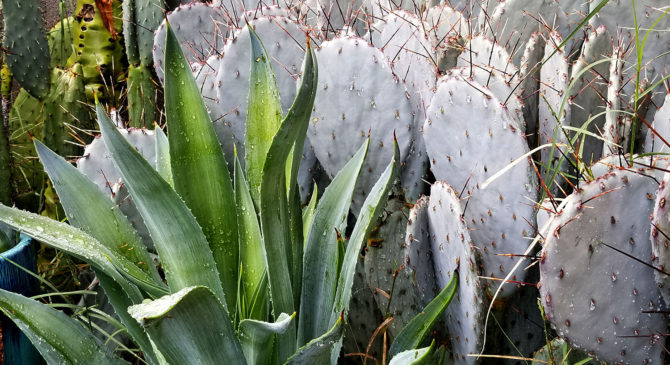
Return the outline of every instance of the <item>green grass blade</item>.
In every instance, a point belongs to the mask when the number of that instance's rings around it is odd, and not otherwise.
[[[126,281],[120,272],[144,290],[154,295],[163,295],[166,291],[163,285],[158,285],[141,269],[121,255],[109,249],[84,232],[74,227],[40,215],[0,205],[0,220],[16,230],[24,233],[43,243],[55,248],[61,250],[90,264],[121,283]],[[132,293],[131,288],[127,292]]]
[[[458,286],[458,281],[459,275],[456,271],[447,286],[425,307],[423,311],[414,317],[401,331],[395,339],[388,354],[392,357],[404,351],[415,349],[419,346],[428,333],[452,300]]]
[[[351,293],[356,266],[363,244],[374,227],[388,199],[388,194],[394,181],[396,180],[398,173],[398,166],[399,152],[397,142],[394,142],[394,155],[391,161],[383,173],[374,185],[364,203],[358,216],[358,220],[353,230],[347,246],[345,255],[339,275],[335,300],[331,314],[331,323],[334,323],[342,312],[347,312],[351,297]]]
[[[237,338],[230,319],[222,303],[210,289],[200,286],[184,288],[176,293],[162,297],[156,300],[133,306],[127,309],[131,316],[143,326],[158,350],[169,364],[235,364],[246,365],[240,344]]]
[[[289,258],[292,251],[291,242],[291,233],[286,184],[286,163],[300,133],[309,122],[316,90],[316,58],[312,49],[308,47],[303,64],[303,75],[295,100],[275,136],[266,156],[262,175],[260,208],[261,224],[267,258],[273,258],[268,261],[268,275],[273,307],[273,313],[293,313],[295,309],[294,295],[290,272],[292,268]],[[279,338],[279,361],[283,361],[296,350],[296,332],[291,329]]]
[[[127,141],[118,131],[98,103],[97,113],[103,139],[114,162],[124,180],[152,238],[165,271],[169,287],[174,292],[186,287],[200,285],[209,287],[225,305],[225,298],[213,256],[202,230],[186,205],[169,185]]]
[[[331,358],[331,354],[336,346],[342,338],[344,332],[343,319],[341,315],[329,331],[317,338],[311,341],[301,348],[292,356],[286,361],[286,364],[296,365],[309,364],[327,364],[332,363]]]
[[[238,252],[237,225],[235,214],[235,201],[231,179],[222,149],[200,91],[174,31],[168,25],[165,47],[165,106],[172,173],[175,190],[190,209],[200,226],[208,242],[216,263],[229,309],[235,307],[237,290]]]
[[[102,350],[91,333],[83,327],[80,323],[61,312],[41,303],[18,294],[0,289],[0,308],[4,314],[10,318],[29,339],[49,364],[126,364],[128,363]]]
[[[236,154],[235,154],[235,192],[237,212],[237,221],[239,233],[239,257],[241,265],[241,291],[242,299],[247,305],[243,308],[249,309],[239,314],[241,319],[252,318],[250,319],[264,320],[264,312],[252,313],[251,311],[254,300],[254,295],[261,284],[266,271],[266,266],[265,249],[263,245],[263,240],[257,214],[242,170]],[[268,300],[266,293],[260,293],[263,298],[256,298],[259,300]],[[263,306],[255,306],[259,311]]]
[[[245,319],[240,322],[239,330],[241,346],[248,364],[271,364],[274,359],[274,340],[276,334],[283,334],[288,328],[295,316],[284,313],[280,314],[275,323],[270,323],[254,320]]]
[[[267,153],[272,143],[273,138],[280,127],[282,119],[282,109],[276,80],[270,58],[256,33],[248,26],[251,44],[251,65],[245,140],[245,164],[247,178],[249,182],[250,190],[255,202],[259,202],[263,170]]]
[[[94,183],[73,166],[40,142],[35,140],[35,147],[39,157],[57,192],[70,224],[89,234],[110,250],[125,258],[140,268],[157,284],[162,284],[161,279],[149,256],[146,248],[129,221],[120,211],[113,201]]]
[[[303,237],[305,243],[307,242],[307,238],[312,222],[313,216],[315,211],[318,198],[318,188],[315,182],[313,190],[312,195],[308,204],[304,209],[302,214],[303,226]]]
[[[302,345],[324,333],[332,326],[330,322],[336,290],[338,274],[338,252],[337,231],[345,232],[347,218],[356,182],[366,156],[369,144],[369,138],[335,177],[325,191],[315,210],[305,247],[303,266],[303,276],[299,317],[298,344]]]
[[[170,186],[174,186],[173,181],[169,148],[169,142],[166,135],[160,127],[155,127],[156,139],[156,149],[157,171]]]
[[[432,341],[430,346],[425,348],[408,350],[399,353],[392,358],[389,365],[427,365],[434,364],[436,360],[432,357],[435,355],[435,343],[436,342]]]

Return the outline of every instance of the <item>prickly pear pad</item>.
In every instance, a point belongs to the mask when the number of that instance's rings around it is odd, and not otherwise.
[[[370,134],[370,147],[354,193],[352,205],[352,212],[357,215],[368,192],[382,173],[393,154],[393,137],[395,132],[402,162],[407,156],[413,132],[413,111],[408,99],[404,85],[397,82],[382,52],[370,46],[363,39],[352,37],[344,37],[323,43],[317,53],[320,70],[318,88],[308,134],[318,159],[328,174],[334,176],[351,157]]]
[[[116,184],[120,179],[120,174],[116,168],[106,147],[102,139],[98,136],[89,144],[86,147],[82,158],[77,161],[77,166],[80,171],[99,186],[102,190],[109,191],[110,187],[108,185]],[[129,129],[131,130],[119,129],[122,134],[152,166],[156,167],[155,140],[155,132],[151,130],[137,129]]]
[[[667,202],[670,198],[670,173],[665,173],[662,181],[657,190],[653,213],[651,217],[651,230],[652,264],[666,272],[670,271],[670,249],[668,248],[670,240],[670,213],[666,206]],[[659,287],[665,303],[670,303],[670,276],[655,270],[655,277]]]
[[[223,57],[219,59],[215,77],[216,95],[215,102],[222,116],[215,121],[217,132],[221,137],[227,127],[237,141],[242,141],[238,145],[238,153],[244,157],[243,149],[245,137],[250,68],[249,64],[251,48],[250,44],[249,31],[245,28],[239,30],[226,44],[223,51]],[[274,70],[284,113],[288,111],[296,95],[296,81],[299,75],[304,54],[305,38],[304,31],[297,23],[282,17],[260,17],[249,23],[263,41],[264,46]]]
[[[665,142],[670,143],[670,93],[665,98],[663,105],[656,112],[652,126],[658,135],[653,133],[650,128],[647,132],[645,143],[645,152],[667,152],[670,150],[670,146]]]
[[[222,9],[203,3],[195,2],[182,5],[169,14],[155,32],[153,52],[154,68],[161,83],[163,83],[163,67],[166,35],[166,20],[168,21],[180,40],[185,54],[190,63],[197,62],[205,62],[209,57],[222,51],[227,34],[228,20]]]
[[[642,313],[660,309],[661,297],[654,279],[654,270],[631,257],[648,263],[652,251],[649,242],[650,226],[648,218],[653,208],[658,181],[650,176],[655,173],[651,169],[617,170],[586,184],[567,198],[563,210],[551,219],[540,263],[541,280],[540,291],[546,315],[559,335],[575,346],[604,361],[610,362],[663,364],[661,357],[665,338],[657,335],[665,333],[667,323],[661,313]]]
[[[437,180],[445,180],[458,191],[463,191],[461,197],[464,201],[465,219],[473,241],[482,253],[483,275],[487,277],[504,278],[519,258],[499,256],[497,254],[521,254],[526,250],[530,242],[527,237],[533,235],[534,217],[532,202],[537,200],[537,180],[530,161],[517,164],[485,189],[479,187],[488,178],[528,152],[528,147],[522,132],[501,102],[477,83],[457,77],[445,77],[438,82],[438,89],[427,112],[428,116],[424,126],[424,137],[433,172]],[[515,287],[511,284],[505,284],[502,295],[506,296],[512,293]],[[523,280],[524,271],[518,270],[511,280]],[[499,285],[497,281],[490,284],[489,292],[493,293]]]
[[[477,249],[471,241],[462,215],[461,204],[454,191],[446,182],[437,181],[431,188],[430,201],[428,205],[428,217],[430,233],[431,247],[439,288],[444,288],[450,280],[453,273],[458,269],[459,277],[459,284],[456,296],[445,312],[445,319],[447,330],[450,335],[454,360],[460,363],[476,363],[475,358],[466,356],[472,353],[477,353],[483,340],[485,314],[488,303],[479,279],[479,266]]]

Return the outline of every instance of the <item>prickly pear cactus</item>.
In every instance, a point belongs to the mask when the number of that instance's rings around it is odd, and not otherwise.
[[[412,137],[414,116],[404,85],[397,83],[382,52],[370,46],[363,39],[352,37],[344,37],[322,43],[321,48],[316,52],[319,65],[319,84],[309,129],[308,136],[319,161],[327,173],[332,176],[340,170],[370,134],[371,140],[368,154],[357,183],[352,202],[352,212],[357,215],[369,190],[385,168],[385,163],[393,154],[394,133],[399,146],[401,159],[408,155]]]
[[[456,66],[458,56],[463,50],[464,39],[469,32],[468,26],[468,22],[462,14],[446,4],[431,7],[427,10],[423,23],[432,46],[435,50],[436,54],[436,60],[439,70],[443,72],[452,67]]]
[[[579,59],[574,62],[570,74],[570,79],[573,85],[569,92],[569,99],[575,107],[570,108],[571,120],[570,125],[577,128],[586,127],[589,133],[599,136],[604,129],[605,117],[599,114],[604,110],[605,106],[602,100],[603,96],[607,94],[607,87],[609,80],[609,63],[606,58],[611,57],[613,49],[608,30],[605,26],[601,26],[587,31]],[[581,150],[582,159],[588,165],[598,160],[602,155],[603,144],[601,140],[587,135],[582,135],[579,140],[584,140],[584,146]],[[590,120],[589,125],[584,124]]]
[[[233,37],[229,40],[223,49],[223,57],[219,58],[214,62],[210,59],[211,69],[214,73],[211,81],[215,88],[212,97],[208,103],[213,105],[209,109],[218,109],[219,116],[213,119],[217,133],[221,140],[233,139],[227,144],[232,151],[232,143],[236,143],[239,155],[244,156],[245,129],[247,114],[247,104],[250,70],[249,63],[251,58],[249,31],[245,28],[237,30]],[[270,58],[274,70],[284,113],[288,111],[296,95],[296,80],[299,75],[304,55],[305,35],[303,28],[297,23],[285,17],[258,17],[249,23],[263,41],[264,47]]]
[[[110,191],[110,186],[119,182],[121,177],[120,174],[113,163],[110,155],[102,139],[98,136],[91,143],[87,145],[82,158],[77,161],[77,168],[94,182],[104,191]],[[151,130],[137,129],[119,129],[124,136],[153,167],[156,167],[156,159],[155,132]]]
[[[665,303],[670,303],[670,277],[666,274],[670,266],[670,251],[668,247],[670,243],[670,215],[666,206],[667,201],[670,199],[670,173],[665,173],[662,181],[658,188],[653,213],[651,217],[651,230],[652,264],[666,273],[655,271],[654,274]]]
[[[422,21],[412,14],[401,10],[389,14],[380,21],[376,23],[371,34],[372,43],[379,47],[390,64],[393,71],[406,86],[414,115],[412,143],[408,155],[404,156],[405,162],[401,167],[401,180],[406,197],[410,201],[415,201],[424,190],[428,164],[423,141],[420,130],[425,118],[425,109],[435,90],[437,74],[436,56],[427,35],[420,26]]]
[[[45,96],[49,89],[49,75],[50,55],[38,0],[2,0],[2,7],[4,26],[3,44],[6,49],[5,60],[18,83],[35,97],[40,98]]]
[[[539,125],[539,145],[554,143],[566,145],[568,141],[567,131],[562,128],[569,124],[571,120],[571,108],[565,97],[569,83],[569,62],[564,52],[555,46],[563,42],[558,33],[552,33],[551,39],[547,40],[544,52],[547,56],[555,51],[557,52],[542,66],[540,73],[540,97],[538,113]],[[568,173],[569,164],[564,155],[568,157],[569,151],[568,147],[562,146],[556,146],[556,148],[545,148],[541,150],[541,160],[544,165],[541,170],[546,181],[551,181],[547,173],[549,168],[557,169],[561,172]],[[549,187],[553,194],[559,194],[558,185],[553,184]],[[564,184],[563,177],[556,175],[556,183]],[[559,166],[560,159],[564,159],[563,163]]]
[[[615,170],[587,184],[568,197],[562,210],[551,219],[540,261],[541,282],[540,291],[546,316],[558,333],[574,346],[603,361],[636,364],[661,364],[665,338],[657,334],[665,333],[667,324],[661,313],[653,313],[662,308],[661,297],[654,279],[654,270],[645,264],[651,255],[649,215],[652,211],[658,182],[648,176],[656,173],[650,169]]]
[[[638,0],[634,2],[628,1],[609,1],[589,22],[595,27],[603,25],[607,28],[611,39],[609,43],[623,47],[627,47],[631,42],[635,44],[635,22],[639,28],[639,37],[643,38],[648,32],[644,45],[644,51],[641,59],[642,77],[653,80],[664,74],[666,65],[670,62],[670,56],[664,51],[668,49],[668,38],[663,35],[670,26],[670,17],[664,15],[665,8],[659,7],[660,3],[653,0]],[[628,82],[623,88],[623,93],[628,99],[633,93],[635,82]],[[624,71],[624,79],[635,78],[635,67],[626,67]],[[652,97],[653,102],[658,105],[662,102],[663,94],[656,93]],[[628,61],[633,64],[637,63],[635,49],[630,54]],[[591,11],[598,5],[598,1],[590,1],[589,6]]]
[[[518,77],[518,68],[505,48],[493,40],[481,35],[476,35],[469,40],[464,46],[463,51],[458,58],[457,67],[479,68],[494,73],[500,73],[509,83]]]
[[[153,43],[153,58],[155,71],[161,83],[163,83],[163,65],[166,30],[166,19],[178,37],[185,54],[190,63],[197,62],[204,62],[211,56],[220,53],[223,49],[227,35],[228,19],[222,8],[203,3],[195,2],[182,5],[167,15],[167,17],[156,30]]]
[[[602,155],[605,156],[610,154],[614,154],[621,150],[626,151],[630,137],[630,125],[626,125],[626,119],[621,111],[623,107],[620,92],[623,82],[623,63],[622,56],[623,50],[617,47],[614,50],[609,70],[610,80],[607,90],[607,102],[605,120],[605,124],[603,130],[603,137],[604,139]]]
[[[545,46],[545,40],[539,32],[535,32],[530,37],[525,47],[523,55],[520,60],[520,72],[518,89],[517,94],[520,99],[524,101],[522,109],[525,126],[525,132],[528,139],[529,147],[534,148],[538,142],[538,127],[539,123],[538,108],[540,99],[538,91],[540,87],[541,71],[540,65],[544,56]]]
[[[451,278],[454,272],[458,271],[459,277],[459,284],[456,295],[445,312],[444,318],[452,346],[453,358],[457,363],[472,364],[476,362],[475,358],[466,355],[480,351],[483,339],[484,322],[488,301],[479,279],[480,273],[478,250],[470,239],[467,228],[462,217],[461,203],[457,197],[455,191],[446,183],[438,181],[431,188],[430,200],[427,209],[427,214],[430,237],[430,248],[432,252],[438,288],[444,288]]]
[[[546,28],[560,32],[561,38],[565,39],[580,21],[583,14],[587,14],[588,4],[581,0],[563,0],[559,1],[549,0],[540,0],[529,2],[525,0],[505,0],[496,6],[494,11],[488,13],[490,17],[479,24],[484,26],[487,35],[495,34],[496,38],[500,44],[504,45],[511,54],[516,46],[525,44],[534,32],[541,31]],[[567,43],[564,50],[567,54],[572,54],[574,45],[580,43],[574,38]],[[513,57],[513,63],[518,65],[522,52],[514,52]]]
[[[534,209],[526,203],[537,198],[537,181],[530,162],[525,160],[511,168],[503,178],[495,180],[485,189],[480,185],[494,174],[528,152],[526,141],[515,120],[497,98],[491,94],[482,86],[455,76],[448,76],[438,81],[438,89],[427,111],[427,119],[424,125],[424,137],[433,172],[436,178],[446,180],[458,191],[463,191],[462,198],[468,202],[464,217],[474,243],[481,250],[484,276],[503,279],[517,262],[517,258],[501,256],[497,254],[522,254],[530,243],[527,238],[534,233],[528,224],[534,225]],[[503,297],[511,294],[515,287],[511,284],[506,284],[502,293]],[[511,279],[523,281],[524,272],[518,269]],[[497,281],[488,285],[490,294],[494,293],[499,285]],[[444,135],[450,135],[449,143],[444,142]]]
[[[657,110],[654,117],[652,126],[656,133],[649,129],[646,134],[645,147],[645,152],[668,152],[670,149],[670,94],[666,94],[662,107]]]

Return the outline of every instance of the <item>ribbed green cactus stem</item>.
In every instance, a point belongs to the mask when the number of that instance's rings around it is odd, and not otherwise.
[[[47,94],[49,85],[49,52],[40,10],[38,0],[2,0],[2,7],[4,22],[4,35],[3,44],[6,49],[6,62],[19,84],[36,97],[42,97]]]
[[[0,203],[9,205],[11,198],[11,173],[10,164],[9,141],[9,106],[11,83],[11,72],[7,64],[3,62],[0,71],[0,92],[2,103],[2,125],[0,125]]]
[[[153,128],[153,124],[155,115],[155,102],[156,86],[154,81],[151,76],[151,70],[144,65],[140,64],[139,66],[129,66],[127,84],[128,116],[129,126],[138,128],[142,127]]]

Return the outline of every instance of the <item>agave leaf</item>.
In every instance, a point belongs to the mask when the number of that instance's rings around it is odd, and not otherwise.
[[[268,261],[268,276],[274,313],[294,313],[295,305],[290,271],[291,265],[288,253],[292,252],[290,223],[286,185],[286,163],[295,142],[299,138],[298,134],[309,121],[316,91],[315,55],[312,49],[308,46],[303,66],[303,75],[295,100],[275,136],[266,156],[262,176],[260,207],[261,224],[267,258],[273,258]],[[283,361],[294,352],[296,345],[296,334],[294,330],[289,330],[283,336],[279,336],[279,362]]]
[[[205,364],[235,364],[246,365],[243,352],[234,330],[230,319],[222,303],[209,288],[200,286],[184,288],[177,292],[146,303],[132,306],[127,309],[131,316],[143,326],[157,349],[169,364],[187,364],[195,362]]]
[[[242,307],[249,309],[239,314],[243,320],[249,318],[260,320],[264,320],[264,311],[262,311],[263,306],[256,306],[258,313],[251,312],[254,295],[261,284],[266,271],[266,260],[262,237],[257,215],[247,184],[236,154],[235,155],[235,192],[237,212],[237,222],[239,234],[239,248],[241,268],[241,289],[242,301],[246,304]],[[267,300],[267,293],[260,293],[262,297],[256,300]]]
[[[129,364],[111,354],[106,353],[99,345],[92,334],[78,322],[61,312],[41,303],[18,294],[0,289],[0,310],[15,323],[33,344],[49,364],[74,364],[78,363],[103,364]]]
[[[127,185],[138,210],[143,218],[160,257],[170,289],[174,292],[186,287],[200,285],[209,287],[225,305],[225,298],[213,256],[202,230],[186,205],[169,185],[127,141],[118,131],[98,103],[97,108],[98,121],[104,142],[116,166]]]
[[[331,359],[331,353],[341,339],[344,333],[343,316],[340,316],[330,330],[321,336],[311,341],[302,347],[298,349],[298,351],[286,361],[286,364],[302,365],[303,364],[323,364],[334,363]]]
[[[156,168],[158,172],[169,185],[173,187],[173,182],[171,165],[169,149],[169,142],[166,135],[160,127],[155,127],[156,139],[156,156],[157,164]]]
[[[433,326],[452,300],[458,286],[458,273],[454,272],[453,276],[446,287],[425,307],[423,311],[415,316],[401,331],[395,339],[388,354],[392,357],[404,351],[411,350],[417,348],[429,332]]]
[[[110,250],[132,262],[150,276],[157,285],[162,284],[161,278],[152,262],[144,245],[129,221],[120,211],[113,201],[100,190],[97,185],[90,180],[72,165],[35,139],[35,147],[39,157],[57,192],[70,224],[89,234]]]
[[[91,236],[80,230],[67,224],[61,223],[50,218],[36,214],[0,205],[0,220],[16,230],[24,233],[50,246],[61,250],[90,264],[108,275],[121,284],[127,282],[120,273],[122,273],[144,290],[153,295],[160,295],[165,294],[166,290],[161,284],[157,284],[141,269],[121,255],[101,244]],[[143,300],[138,291],[131,288],[123,288],[129,295],[136,292],[133,300]]]
[[[333,307],[331,314],[331,323],[335,323],[340,313],[348,311],[356,264],[363,245],[373,228],[388,199],[388,194],[393,183],[397,179],[399,152],[397,142],[394,142],[394,154],[392,160],[375,184],[371,190],[363,205],[359,214],[357,222],[354,228],[346,248],[346,251],[338,279],[337,290]]]
[[[168,136],[172,174],[175,190],[191,210],[206,237],[216,263],[228,306],[233,309],[236,303],[237,287],[238,253],[237,224],[235,214],[235,199],[231,179],[221,147],[205,104],[188,62],[183,54],[181,46],[172,28],[168,24],[165,47],[165,112],[169,132]]]
[[[316,208],[316,204],[318,199],[318,188],[315,182],[313,190],[312,195],[308,204],[304,209],[302,214],[303,226],[303,239],[306,244],[307,238],[311,225],[313,216]]]
[[[418,349],[414,349],[401,352],[395,355],[390,361],[389,365],[427,365],[434,364],[436,360],[432,357],[435,355],[435,343],[433,339],[430,346],[425,348]]]
[[[276,80],[270,58],[264,48],[258,36],[252,28],[248,26],[251,43],[251,67],[247,114],[245,142],[245,165],[251,193],[255,202],[259,202],[263,170],[267,153],[272,143],[273,138],[280,127],[282,119],[282,109]]]
[[[128,313],[127,308],[142,301],[132,300],[137,297],[128,294],[125,290],[130,284],[121,285],[110,277],[98,270],[94,270],[97,277],[105,293],[113,307],[116,314],[125,327],[127,332],[133,339],[143,353],[145,358],[152,364],[159,364],[147,335],[141,327]]]
[[[290,324],[295,317],[295,313],[289,316],[287,313],[280,314],[275,323],[269,323],[256,320],[245,319],[240,322],[239,329],[241,345],[244,355],[248,364],[271,364],[274,358],[273,352],[275,335],[284,333],[288,329]]]
[[[305,246],[304,263],[299,319],[298,343],[302,345],[326,332],[332,326],[330,322],[336,290],[338,271],[338,247],[337,232],[344,232],[346,228],[346,222],[356,181],[366,156],[369,144],[368,139],[336,176],[326,189],[314,213]]]

